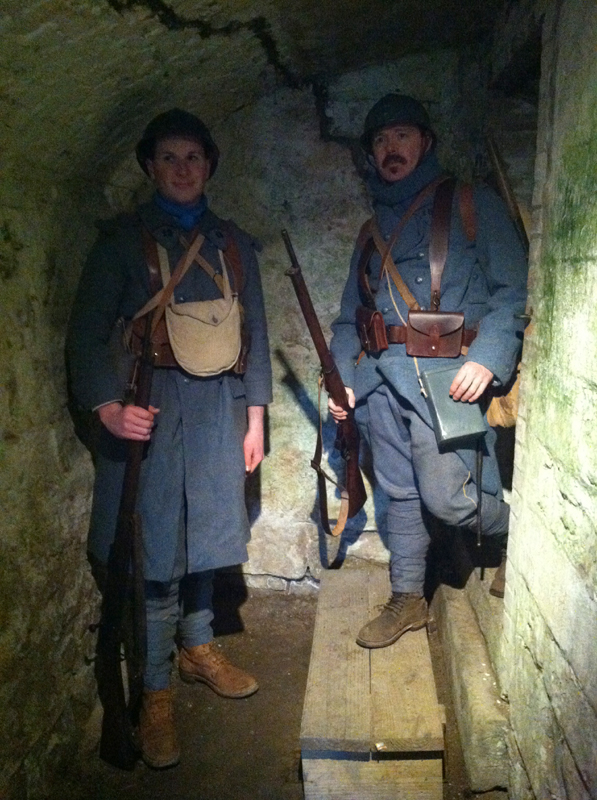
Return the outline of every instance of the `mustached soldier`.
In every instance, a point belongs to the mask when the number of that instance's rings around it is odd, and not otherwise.
[[[254,693],[259,686],[253,677],[230,663],[213,643],[212,570],[246,561],[249,524],[244,499],[245,475],[254,471],[264,455],[263,419],[265,405],[271,401],[271,372],[263,299],[254,241],[233,223],[220,220],[209,208],[203,189],[218,166],[219,151],[203,121],[186,111],[173,109],[152,119],[137,147],[137,161],[155,184],[154,198],[131,215],[123,215],[103,225],[83,271],[70,322],[67,345],[73,393],[83,407],[96,411],[102,424],[89,537],[89,556],[96,566],[106,565],[114,536],[128,440],[148,442],[141,471],[138,507],[143,527],[148,649],[140,724],[141,753],[147,764],[158,769],[178,763],[179,752],[173,720],[170,681],[171,659],[176,634],[181,642],[179,663],[182,679],[207,683],[220,696],[240,698]],[[168,316],[168,340],[155,366],[149,410],[123,403],[123,387],[114,368],[109,343],[119,317],[130,321],[154,296],[156,275],[150,275],[144,238],[148,233],[159,264],[158,287],[168,284],[172,271],[193,244],[200,243],[198,254],[173,290],[176,313]],[[244,372],[237,359],[241,344],[238,325],[232,334],[221,325],[204,326],[184,314],[190,308],[215,309],[216,318],[223,305],[232,313],[235,302],[241,304],[245,337],[250,343]]]
[[[436,140],[426,109],[413,97],[392,93],[382,98],[367,114],[361,142],[372,168],[368,180],[375,216],[362,230],[355,249],[339,315],[332,326],[331,349],[343,379],[360,428],[371,448],[375,478],[389,499],[386,524],[389,550],[392,595],[382,612],[359,632],[356,642],[367,648],[390,646],[405,632],[423,627],[427,620],[427,604],[423,594],[426,558],[430,539],[424,520],[425,509],[447,524],[475,530],[478,490],[482,489],[482,531],[505,547],[510,508],[504,502],[494,450],[494,432],[487,428],[482,487],[475,486],[475,449],[439,451],[429,412],[419,387],[417,365],[429,370],[447,365],[445,359],[407,355],[407,328],[409,308],[464,313],[463,351],[459,347],[449,362],[461,365],[449,391],[454,400],[464,403],[478,401],[490,385],[506,385],[513,372],[520,349],[526,293],[526,257],[516,232],[502,201],[487,187],[454,187],[452,199],[441,187],[443,174],[435,153]],[[444,224],[448,245],[440,286],[431,274],[430,244],[436,197],[444,191]],[[373,307],[383,316],[382,330],[388,349],[381,349],[373,342],[366,324]],[[330,400],[329,409],[336,420],[342,419],[345,413]],[[500,594],[504,589],[495,585],[492,590]]]

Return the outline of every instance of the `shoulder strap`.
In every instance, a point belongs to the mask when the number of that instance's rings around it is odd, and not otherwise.
[[[362,226],[357,242],[362,248],[358,268],[358,280],[368,307],[375,308],[375,300],[369,284],[367,273],[371,256],[376,246],[382,257],[382,271],[387,270],[400,294],[410,309],[416,310],[420,307],[398,272],[391,256],[391,251],[399,236],[408,221],[431,192],[435,192],[432,214],[430,242],[431,294],[431,310],[438,310],[440,305],[441,279],[448,251],[452,206],[457,179],[442,176],[424,189],[417,197],[393,231],[387,243],[383,239],[373,217]],[[458,194],[459,208],[467,241],[474,241],[476,236],[476,220],[474,204],[473,187],[469,184],[460,184]]]
[[[442,175],[423,188],[421,192],[417,195],[412,203],[395,227],[386,243],[383,239],[373,216],[368,222],[370,234],[375,246],[380,253],[382,261],[380,277],[387,271],[404,301],[410,309],[415,310],[421,308],[401,277],[393,261],[391,252],[399,236],[407,223],[420,207],[426,198],[449,180],[448,176]],[[365,280],[368,288],[368,280],[366,280],[366,271],[372,251],[363,267],[359,263],[359,274],[365,277],[361,280]],[[372,297],[370,289],[368,294]],[[361,230],[361,235],[365,226]],[[375,304],[373,299],[373,309]]]
[[[448,251],[452,204],[456,183],[455,178],[449,178],[440,184],[436,189],[433,203],[429,251],[431,275],[431,301],[430,310],[439,311],[441,291],[441,279]]]
[[[153,315],[152,326],[152,335],[155,330],[173,293],[175,288],[185,274],[195,258],[204,240],[204,235],[198,234],[194,239],[186,252],[182,255],[170,277],[168,284],[158,290],[146,304],[135,315],[132,319],[136,319],[146,314],[154,308],[158,308],[157,313]],[[161,275],[158,246],[156,240],[149,234],[150,239],[147,243],[147,248],[146,252],[151,281],[151,271],[157,267],[158,275]],[[160,276],[160,284],[162,283]]]
[[[357,270],[357,274],[358,284],[364,301],[364,305],[373,310],[376,308],[374,295],[369,283],[369,270],[370,260],[375,248],[375,243],[372,234],[371,226],[372,218],[365,222],[361,228],[357,241],[357,247],[361,248]]]
[[[387,272],[391,277],[399,293],[409,309],[416,310],[420,309],[418,303],[410,291],[400,275],[395,265],[391,255],[391,250],[387,250],[386,245],[376,224],[372,227],[373,235],[373,240],[381,254],[385,247],[386,249],[385,256],[382,255],[382,264],[380,276]],[[406,223],[405,217],[400,221],[404,223],[399,227],[403,228]],[[412,216],[413,211],[408,217]],[[410,212],[413,207],[411,206]]]
[[[228,242],[224,254],[227,262],[231,269],[234,289],[239,296],[244,288],[244,271],[239,247],[234,232],[233,226],[230,221],[225,221],[225,226],[228,237]]]
[[[143,223],[141,229],[144,255],[148,269],[150,289],[152,295],[156,295],[162,288],[162,283],[156,241]]]
[[[230,269],[232,281],[232,291],[238,295],[244,290],[244,271],[239,247],[233,230],[233,226],[230,221],[221,221],[227,233],[227,244],[223,252],[226,264]],[[196,261],[216,284],[219,290],[223,293],[223,283],[222,276],[216,272],[206,259],[199,252],[196,257]],[[186,248],[186,240],[181,236],[181,241]]]
[[[466,238],[469,242],[473,242],[476,237],[476,218],[474,202],[474,190],[472,184],[459,184],[458,198],[459,200],[459,209]]]
[[[439,311],[441,291],[441,279],[448,251],[453,199],[456,186],[456,179],[451,178],[437,187],[433,205],[430,244],[431,288],[431,310]],[[474,204],[473,186],[469,184],[460,184],[458,192],[459,209],[466,238],[470,243],[476,239],[476,220]]]

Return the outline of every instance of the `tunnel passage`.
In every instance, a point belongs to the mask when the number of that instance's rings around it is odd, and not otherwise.
[[[568,439],[567,411],[579,402],[553,378],[558,359],[573,360],[548,347],[555,307],[572,314],[575,286],[583,285],[583,303],[594,291],[590,232],[593,228],[594,104],[585,94],[595,74],[591,54],[592,11],[574,0],[564,13],[556,2],[348,2],[340,4],[267,2],[215,4],[187,0],[22,2],[5,0],[1,11],[0,272],[5,328],[0,344],[2,439],[3,566],[0,578],[0,706],[6,723],[0,732],[1,790],[10,797],[42,797],[53,775],[76,752],[96,697],[89,658],[95,643],[87,627],[97,619],[97,598],[84,557],[93,468],[87,451],[76,437],[68,409],[63,354],[64,331],[82,261],[95,236],[94,221],[130,208],[150,191],[131,154],[142,128],[152,115],[175,104],[200,113],[209,122],[224,157],[208,193],[221,215],[232,216],[260,240],[276,385],[269,423],[270,455],[250,496],[254,528],[246,579],[252,586],[279,589],[315,586],[326,555],[313,518],[314,488],[308,465],[314,436],[317,366],[284,276],[285,256],[277,231],[289,228],[326,330],[335,315],[356,231],[369,212],[356,143],[366,109],[384,92],[400,88],[426,102],[440,138],[440,156],[446,167],[465,177],[486,178],[489,171],[482,138],[488,124],[496,128],[519,196],[557,237],[543,269],[537,227],[533,287],[544,334],[532,347],[535,380],[548,386],[528,429],[558,431],[565,443],[536,452],[528,473],[559,477],[543,483],[536,509],[520,525],[545,531],[551,575],[558,573],[559,548],[565,551],[566,577],[584,626],[590,627],[595,572],[590,508],[594,506],[594,470],[590,465],[592,384],[578,377],[586,404],[578,417],[585,436],[576,454]],[[548,657],[555,640],[565,640],[566,618],[555,619],[537,577],[524,581],[517,572],[520,599],[534,589],[515,612],[542,633],[532,647],[536,663]],[[534,701],[551,709],[545,735],[552,743],[563,730],[567,744],[555,755],[585,788],[593,778],[581,746],[546,683]],[[576,715],[594,715],[594,686],[586,670],[586,646],[565,641],[550,680],[581,681]],[[386,558],[375,533],[375,513],[371,505],[358,523],[354,546],[367,557]],[[512,757],[530,765],[516,773],[540,797],[542,759],[518,739]],[[582,350],[587,375],[594,362],[594,341],[588,332]],[[552,264],[564,261],[573,252],[565,283]],[[553,220],[536,211],[560,198]],[[528,738],[528,721],[518,711],[517,728]],[[540,43],[544,45],[541,87],[537,85]],[[521,657],[520,674],[533,675],[533,666]],[[508,642],[514,649],[519,634],[512,622]],[[537,125],[541,144],[534,172]],[[564,75],[565,96],[556,79]]]

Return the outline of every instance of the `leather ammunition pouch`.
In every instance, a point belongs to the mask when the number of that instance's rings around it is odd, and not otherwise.
[[[165,319],[163,316],[159,321],[152,335],[152,346],[154,358],[154,366],[159,367],[177,367],[178,365],[171,348]],[[125,330],[125,344],[129,352],[138,357],[141,355],[143,341],[145,330],[145,317],[140,317],[131,321]]]
[[[357,307],[356,314],[356,320],[361,346],[365,352],[374,354],[388,349],[388,342],[385,323],[381,312],[361,305]]]
[[[408,355],[422,357],[456,357],[460,355],[464,340],[464,316],[463,312],[417,311],[410,310],[408,314],[406,336],[406,351]]]

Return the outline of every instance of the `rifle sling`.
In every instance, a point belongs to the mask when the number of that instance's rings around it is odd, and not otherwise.
[[[348,518],[349,500],[347,491],[339,486],[337,482],[326,473],[321,466],[323,450],[321,399],[323,379],[321,375],[318,381],[318,406],[319,420],[315,453],[310,464],[317,474],[320,520],[325,533],[332,536],[339,536],[343,531]],[[333,484],[339,489],[341,496],[340,510],[335,526],[331,528],[328,513],[326,480]]]

